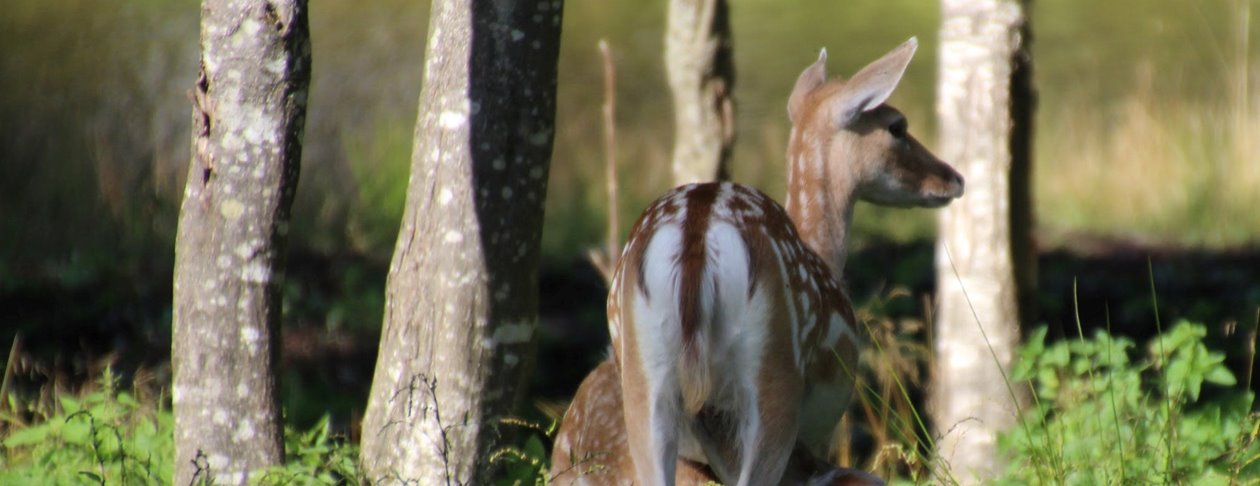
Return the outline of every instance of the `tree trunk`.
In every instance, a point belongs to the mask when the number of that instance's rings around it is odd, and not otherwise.
[[[363,427],[361,460],[370,482],[437,484],[489,484],[489,456],[499,436],[499,419],[510,413],[524,391],[523,382],[532,363],[532,340],[537,324],[537,276],[543,208],[554,130],[556,76],[562,13],[562,0],[502,2],[442,0],[434,1],[405,212],[390,269],[380,350]]]
[[[734,138],[734,111],[732,93],[734,82],[734,67],[728,5],[726,0],[670,0],[666,38],[666,64],[669,83],[673,97],[675,117],[675,137],[672,167],[676,184],[728,179],[729,175],[728,163]]]
[[[243,484],[251,473],[283,461],[282,417],[279,410],[276,368],[279,345],[280,294],[290,208],[297,182],[311,64],[306,2],[302,0],[206,1],[202,5],[201,69],[193,94],[193,151],[181,211],[176,246],[173,324],[174,411],[176,448],[175,484]]]
[[[1025,264],[1031,254],[1031,224],[1029,184],[1032,97],[1024,30],[1026,10],[1019,0],[942,0],[942,20],[938,109],[941,155],[966,177],[966,195],[941,211],[936,266],[939,308],[936,315],[934,382],[931,393],[931,414],[939,437],[937,452],[961,483],[985,482],[1003,465],[996,452],[996,434],[1016,423],[1018,398],[1007,384],[1005,371],[1009,369],[1020,339],[1020,295],[1019,281],[1031,285],[1032,269],[1025,266],[1017,278],[1016,263]]]

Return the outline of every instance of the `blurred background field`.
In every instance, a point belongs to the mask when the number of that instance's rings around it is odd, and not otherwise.
[[[1209,339],[1226,342],[1228,325],[1251,327],[1260,301],[1260,29],[1247,25],[1260,0],[1042,0],[1033,4],[1035,81],[1040,96],[1036,122],[1034,195],[1041,260],[1043,320],[1056,330],[1071,321],[1070,282],[1081,281],[1082,313],[1098,323],[1106,306],[1120,329],[1144,336],[1153,332],[1146,262],[1151,257],[1163,312],[1207,323]],[[197,61],[198,2],[187,0],[9,0],[0,14],[0,346],[23,334],[22,373],[33,387],[90,380],[104,362],[152,370],[155,383],[167,383],[173,238],[189,149],[189,98]],[[375,354],[386,268],[402,210],[422,68],[428,2],[315,0],[311,5],[314,69],[302,173],[294,214],[285,320],[286,402],[291,418],[308,424],[331,409],[346,424],[362,409]],[[545,332],[536,389],[541,397],[563,397],[603,351],[602,283],[581,256],[602,237],[606,210],[599,131],[600,69],[595,42],[608,38],[618,64],[618,155],[622,185],[621,220],[628,227],[643,206],[667,187],[672,117],[662,67],[664,1],[569,1],[566,5],[555,146],[547,205],[542,289]],[[893,102],[909,115],[914,133],[933,147],[937,2],[927,1],[734,0],[732,4],[738,130],[733,179],[783,194],[787,94],[798,73],[826,46],[833,74],[846,74],[912,35],[923,44]],[[858,213],[856,250],[847,276],[856,299],[892,316],[923,319],[922,297],[931,291],[932,212],[863,209]],[[1234,339],[1231,365],[1237,370],[1243,344]]]

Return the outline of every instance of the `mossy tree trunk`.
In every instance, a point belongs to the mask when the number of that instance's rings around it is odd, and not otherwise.
[[[522,395],[533,357],[532,341],[537,325],[539,252],[544,202],[553,139],[557,66],[563,2],[559,0],[492,1],[438,0],[433,3],[406,207],[388,277],[385,315],[378,359],[363,425],[361,459],[365,475],[374,484],[488,484],[491,465],[487,462],[500,437],[499,420],[510,413]]]
[[[1020,338],[1021,322],[1033,312],[1027,300],[1035,275],[1031,238],[1031,196],[1029,192],[1032,96],[1027,40],[1027,5],[1019,0],[943,0],[938,103],[940,155],[960,170],[967,182],[966,195],[941,211],[936,267],[939,308],[935,320],[935,358],[930,411],[939,439],[936,453],[949,464],[956,479],[965,484],[986,483],[1003,465],[996,448],[996,435],[1014,425],[1022,390],[1006,381]]]
[[[732,92],[734,85],[734,65],[728,3],[724,0],[670,0],[666,38],[666,68],[672,95],[675,117],[675,135],[672,165],[675,184],[728,179],[729,175],[728,165],[734,140],[734,106]]]
[[[202,4],[200,76],[193,90],[193,150],[180,216],[176,246],[172,356],[174,376],[173,398],[176,448],[175,484],[242,484],[256,471],[283,461],[282,420],[279,408],[276,367],[279,345],[280,294],[290,208],[297,182],[311,64],[306,0],[206,1]]]

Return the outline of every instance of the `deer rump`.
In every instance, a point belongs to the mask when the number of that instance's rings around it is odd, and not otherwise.
[[[621,322],[633,321],[618,348],[633,355],[622,359],[629,435],[644,434],[662,470],[648,472],[637,454],[635,463],[640,475],[671,477],[674,456],[707,464],[727,484],[754,484],[781,476],[800,429],[806,432],[803,443],[822,458],[833,430],[848,401],[849,383],[837,376],[819,381],[804,379],[815,349],[835,347],[848,323],[833,320],[852,317],[823,312],[815,302],[840,288],[833,282],[815,282],[824,263],[802,245],[782,207],[756,189],[729,183],[708,183],[680,187],[662,197],[647,214],[656,216],[639,221],[640,244],[628,247],[622,263],[624,283],[619,307]],[[818,346],[801,342],[814,336]],[[634,427],[635,423],[647,425],[647,431]]]

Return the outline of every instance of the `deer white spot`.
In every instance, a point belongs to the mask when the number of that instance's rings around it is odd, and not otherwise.
[[[792,340],[792,347],[794,362],[799,370],[803,366],[803,362],[801,358],[799,338],[800,322],[797,306],[790,298],[786,303],[791,329],[790,335]],[[775,254],[775,260],[779,269],[781,281],[785,283],[790,282],[787,266],[791,245],[788,246],[789,252],[782,248],[783,242],[775,241],[770,245]]]
[[[443,187],[439,192],[438,197],[438,201],[439,205],[444,206],[449,204],[453,198],[453,192],[448,188]]]
[[[456,230],[449,230],[444,236],[444,241],[448,243],[455,244],[463,242],[464,237],[462,233]]]
[[[822,348],[827,349],[834,347],[838,342],[842,335],[850,339],[857,340],[849,323],[842,318],[839,313],[832,312],[829,319],[827,334],[822,342],[819,343]],[[958,354],[963,353],[953,353],[951,356]]]
[[[805,292],[798,293],[798,298],[803,312],[806,316],[805,323],[805,328],[801,335],[807,335],[814,326],[813,311],[812,306],[813,302],[810,298],[812,294]]]
[[[467,114],[457,111],[444,111],[439,116],[439,125],[443,128],[448,129],[456,129],[464,126],[467,120]]]

